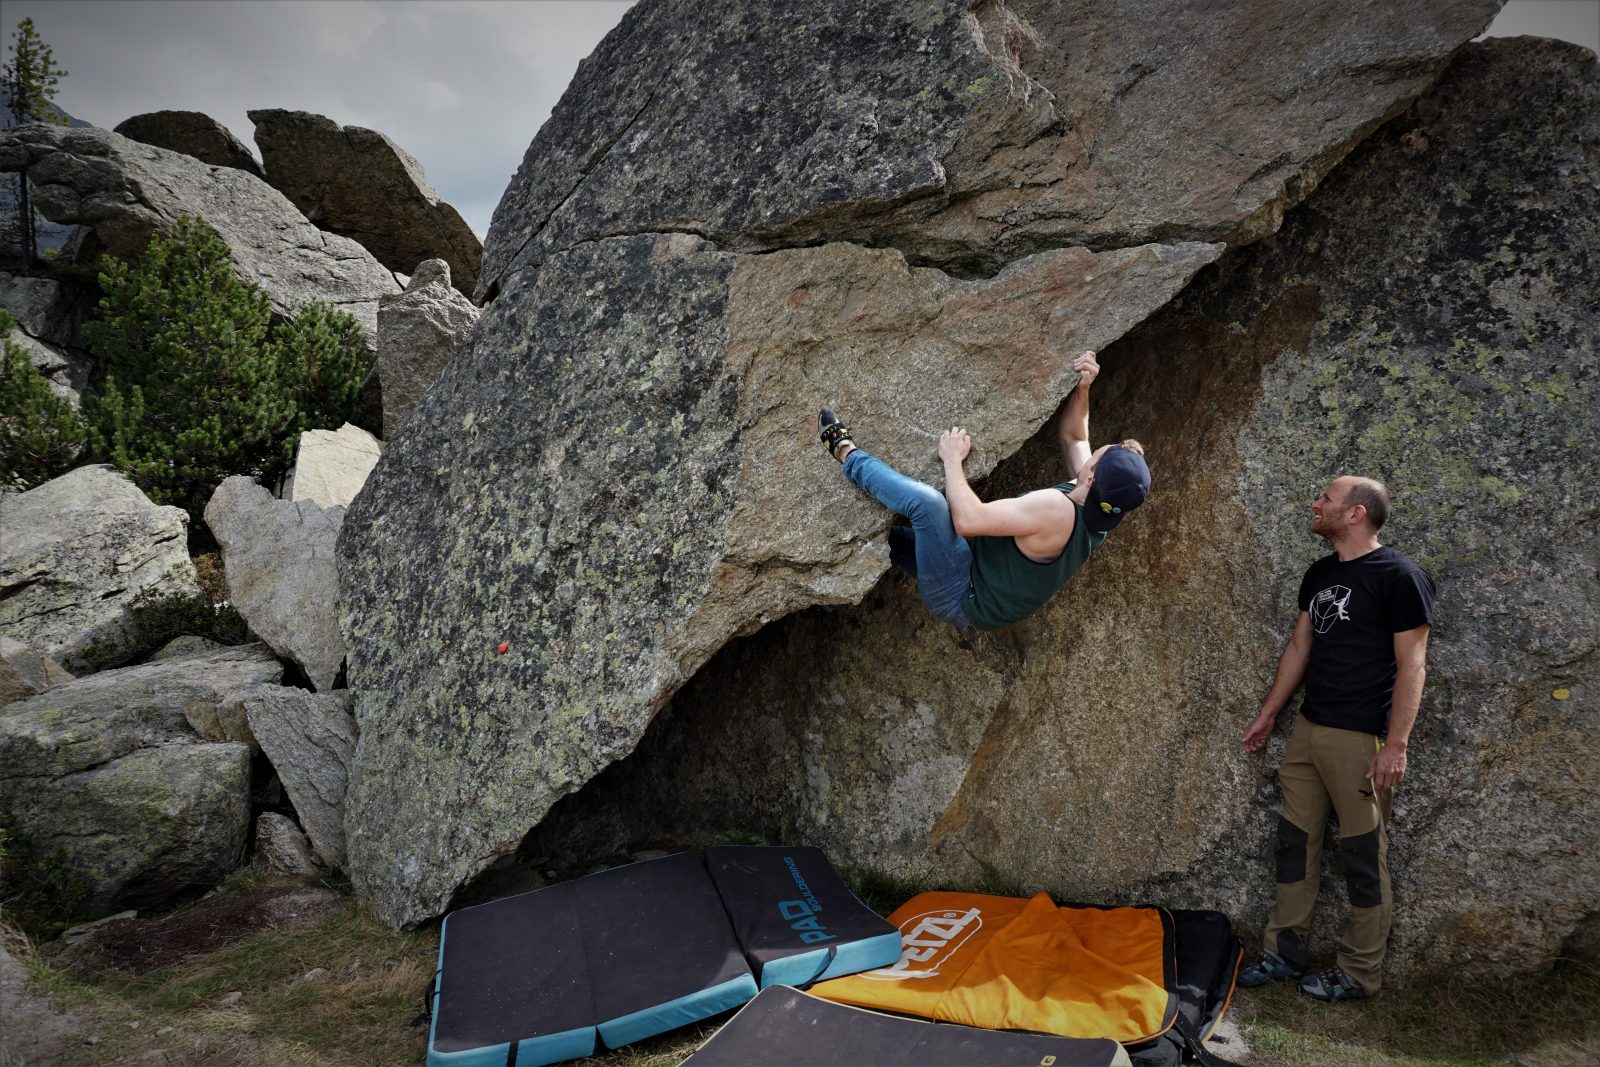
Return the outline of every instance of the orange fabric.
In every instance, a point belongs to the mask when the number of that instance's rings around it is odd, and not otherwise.
[[[1167,935],[1161,911],[1153,908],[1059,908],[1043,892],[1028,900],[959,893],[934,892],[917,895],[889,917],[902,930],[902,958],[891,967],[817,984],[809,991],[823,999],[987,1028],[1033,1030],[1081,1038],[1111,1038],[1127,1045],[1150,1039],[1170,1026],[1175,1001],[1167,989]]]

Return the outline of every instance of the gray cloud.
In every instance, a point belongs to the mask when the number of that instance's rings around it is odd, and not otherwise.
[[[628,0],[549,2],[387,0],[179,2],[168,0],[6,0],[3,19],[7,44],[17,22],[30,16],[67,75],[56,101],[73,115],[106,129],[137,113],[166,109],[203,111],[227,125],[244,143],[254,145],[248,109],[274,107],[314,111],[341,123],[381,130],[422,163],[432,184],[482,234],[510,176],[582,60],[626,12]]]

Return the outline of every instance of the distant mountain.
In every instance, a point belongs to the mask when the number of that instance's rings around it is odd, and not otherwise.
[[[21,179],[16,175],[0,175],[0,233],[4,234],[7,240],[14,240],[17,191],[16,183]],[[40,252],[63,247],[75,227],[56,224],[37,215],[37,244]],[[0,86],[0,127],[10,127],[15,122],[10,106],[9,92]],[[70,127],[90,127],[92,124],[77,118],[52,105],[53,109],[68,118]]]

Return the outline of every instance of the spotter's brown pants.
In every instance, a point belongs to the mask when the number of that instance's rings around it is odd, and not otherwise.
[[[1311,969],[1307,945],[1312,914],[1319,888],[1323,839],[1330,814],[1336,814],[1351,910],[1337,948],[1337,964],[1372,994],[1382,985],[1381,968],[1391,923],[1392,899],[1387,863],[1387,827],[1391,812],[1393,790],[1375,790],[1366,773],[1382,742],[1373,734],[1318,725],[1302,717],[1296,722],[1278,775],[1283,797],[1276,855],[1276,905],[1264,937],[1264,948],[1303,970]]]

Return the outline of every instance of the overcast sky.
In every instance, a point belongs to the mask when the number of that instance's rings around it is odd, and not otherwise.
[[[245,144],[255,148],[247,109],[280,108],[318,112],[340,123],[381,130],[422,163],[432,184],[482,236],[505,186],[582,59],[621,18],[632,0],[98,0],[5,0],[0,15],[7,52],[16,23],[29,17],[68,74],[55,101],[74,116],[107,129],[135,114],[164,109],[204,111],[230,128]],[[1569,39],[1600,50],[1600,0],[1511,0],[1489,31],[1495,35],[1535,34]]]

